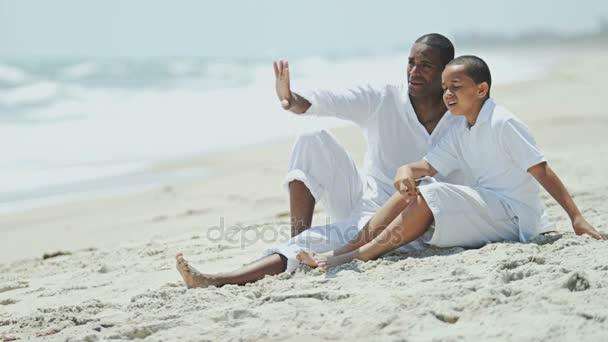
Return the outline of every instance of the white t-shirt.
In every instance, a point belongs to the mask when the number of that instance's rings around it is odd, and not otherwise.
[[[520,239],[524,241],[547,230],[549,226],[544,207],[541,201],[539,183],[526,171],[531,167],[545,161],[544,156],[537,146],[532,133],[526,125],[503,107],[497,105],[492,99],[488,99],[483,106],[474,126],[470,127],[465,117],[458,117],[458,123],[445,137],[425,158],[440,174],[448,174],[458,169],[463,171],[466,185],[490,190],[500,196],[509,206],[518,220]]]
[[[371,197],[377,204],[381,205],[395,192],[393,181],[397,168],[408,163],[421,160],[429,151],[459,119],[451,115],[444,116],[430,135],[419,121],[410,102],[407,86],[403,85],[398,86],[388,85],[381,88],[375,88],[368,85],[340,91],[314,91],[301,94],[312,104],[304,115],[329,116],[351,121],[355,123],[362,128],[367,142],[367,151],[364,164],[364,172],[368,179],[368,183],[371,187],[366,191],[372,191]],[[443,180],[458,183],[462,182],[462,172],[456,172],[443,178]]]

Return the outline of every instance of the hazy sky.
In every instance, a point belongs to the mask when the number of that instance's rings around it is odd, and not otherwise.
[[[58,0],[48,1],[26,0],[0,0],[0,57],[61,57],[96,56],[101,57],[124,56],[144,57],[151,56],[260,56],[277,54],[351,51],[355,49],[388,48],[408,43],[414,38],[424,33],[436,31],[451,35],[455,33],[472,31],[510,33],[540,29],[549,29],[568,32],[589,31],[597,29],[599,17],[608,17],[608,0],[565,1],[561,0],[510,0],[506,1],[476,0],[410,2],[403,0],[333,0],[282,1],[274,0],[166,0]]]

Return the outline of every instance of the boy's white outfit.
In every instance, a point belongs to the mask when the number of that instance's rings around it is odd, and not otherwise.
[[[299,266],[295,257],[301,249],[323,252],[339,248],[355,237],[376,211],[394,194],[393,179],[398,167],[421,159],[440,141],[455,124],[460,123],[460,119],[446,113],[430,135],[419,121],[409,98],[407,87],[390,85],[380,88],[365,86],[338,92],[318,91],[304,94],[311,104],[305,115],[330,116],[352,121],[362,128],[367,142],[367,151],[363,169],[359,170],[350,156],[331,134],[325,130],[300,136],[294,144],[284,185],[294,180],[303,181],[317,202],[323,205],[332,223],[313,227],[284,243],[269,247],[262,253],[263,257],[277,252],[287,257],[287,272],[293,271]],[[463,179],[462,173],[456,170],[437,179],[462,184]],[[422,238],[407,245],[403,250],[427,248]]]
[[[471,128],[464,117],[459,117],[459,123],[423,158],[428,162],[442,175],[448,174],[458,169],[463,171],[466,186],[438,182],[431,179],[418,188],[433,213],[434,219],[434,231],[431,237],[424,240],[429,244],[442,247],[452,246],[477,247],[489,242],[504,241],[526,241],[539,234],[551,230],[539,192],[539,183],[526,171],[531,167],[545,161],[529,128],[505,108],[497,105],[492,99],[488,99],[483,106],[475,124]]]

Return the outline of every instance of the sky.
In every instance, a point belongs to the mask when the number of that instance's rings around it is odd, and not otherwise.
[[[47,1],[25,0],[0,0],[0,58],[91,57],[144,57],[177,56],[227,57],[265,56],[278,54],[325,53],[390,48],[409,43],[423,33],[440,32],[449,36],[461,32],[486,32],[512,34],[539,29],[571,33],[597,30],[599,18],[608,18],[608,0],[565,1],[561,0],[493,0],[428,1],[380,0],[373,1],[351,0],[309,0],[305,1],[251,0],[59,0]]]

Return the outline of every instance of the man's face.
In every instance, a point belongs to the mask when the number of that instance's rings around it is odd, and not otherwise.
[[[443,68],[439,50],[422,43],[415,43],[412,48],[408,60],[407,73],[408,87],[410,96],[415,97],[427,96],[435,94],[441,94],[441,75]]]

